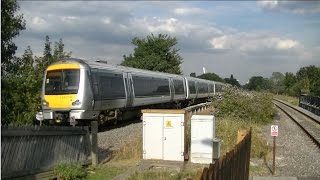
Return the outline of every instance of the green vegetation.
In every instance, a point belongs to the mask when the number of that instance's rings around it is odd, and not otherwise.
[[[159,34],[157,37],[152,34],[146,37],[141,39],[137,37],[133,38],[132,43],[133,45],[138,46],[134,49],[134,53],[128,56],[124,55],[124,59],[121,64],[122,65],[137,68],[150,70],[170,73],[177,74],[181,74],[180,66],[182,62],[182,57],[178,53],[179,50],[173,47],[177,44],[177,40],[175,37],[171,37],[167,35]]]
[[[84,178],[87,174],[85,170],[84,170],[80,164],[74,163],[68,163],[62,162],[55,166],[54,170],[54,174],[58,176],[59,179],[66,180],[75,180]]]
[[[203,74],[199,76],[196,77],[199,78],[209,80],[221,82],[225,83],[225,79],[224,81],[221,77],[214,73],[207,73]],[[192,74],[195,78],[195,74],[196,73]]]
[[[297,106],[299,105],[299,98],[285,95],[274,95],[274,97],[290,103],[291,104]]]
[[[136,173],[129,178],[129,180],[147,180],[151,179],[164,180],[179,180],[183,179],[188,178],[196,179],[197,171],[198,170],[182,171],[181,172],[175,171],[162,171],[148,170],[150,171],[145,171],[140,173]]]
[[[237,131],[241,129],[249,129],[251,126],[253,130],[253,137],[251,157],[264,158],[268,153],[270,149],[267,145],[266,141],[262,138],[261,131],[261,126],[267,124],[271,122],[275,111],[272,107],[272,98],[271,94],[264,93],[250,92],[243,91],[235,88],[227,88],[222,100],[214,103],[216,110],[215,114],[217,118],[217,137],[223,140],[222,145],[222,154],[232,149],[236,143],[237,137]]]
[[[125,166],[109,165],[106,165],[99,167],[96,169],[92,170],[88,170],[88,176],[85,178],[88,180],[105,180],[112,179],[118,175],[126,171],[127,169],[127,167]]]
[[[247,122],[253,123],[264,124],[269,123],[272,119],[274,113],[274,109],[272,107],[272,95],[267,93],[247,92],[239,89],[233,88],[226,88],[222,101],[215,101],[213,106],[217,109],[215,114],[219,117],[231,117],[238,118]]]
[[[17,36],[21,30],[25,29],[25,20],[23,19],[23,15],[18,15],[19,5],[15,0],[7,0],[5,1],[1,1],[2,6],[1,9],[1,57],[1,71],[2,75],[1,80],[1,108],[2,114],[1,125],[18,125],[31,124],[35,117],[36,112],[40,105],[40,91],[44,72],[46,67],[50,64],[57,61],[61,58],[65,57],[69,57],[71,53],[64,52],[64,45],[61,39],[54,44],[54,49],[52,50],[49,36],[46,36],[45,41],[43,57],[36,57],[34,56],[30,46],[27,47],[22,57],[16,57],[15,52],[17,48],[12,39]]]
[[[285,94],[296,97],[300,95],[300,93],[313,95],[320,96],[320,66],[311,65],[311,66],[302,67],[295,73],[287,72],[283,74],[279,72],[273,72],[271,78],[266,78],[259,76],[255,76],[250,78],[249,83],[243,87],[250,90],[263,91],[268,91],[272,92],[276,94]]]

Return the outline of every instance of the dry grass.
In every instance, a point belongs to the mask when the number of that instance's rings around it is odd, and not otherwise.
[[[222,140],[221,147],[221,154],[225,154],[226,152],[230,150],[236,145],[237,135],[238,130],[243,129],[249,130],[251,126],[252,128],[252,138],[251,153],[251,157],[263,158],[267,155],[270,150],[271,152],[271,147],[268,146],[266,140],[265,141],[263,137],[262,139],[261,129],[260,125],[251,122],[249,123],[240,119],[237,119],[233,117],[227,117],[223,118],[220,118],[220,119],[216,121],[216,135],[218,138]]]
[[[141,136],[137,136],[129,142],[123,146],[118,150],[114,152],[114,154],[113,161],[128,160],[141,160],[143,151],[142,149],[143,147],[142,141],[142,137]]]
[[[293,105],[298,106],[299,104],[299,98],[285,95],[274,95],[274,98],[277,98],[285,101],[288,102]]]

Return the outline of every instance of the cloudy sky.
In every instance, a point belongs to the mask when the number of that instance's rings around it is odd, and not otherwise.
[[[239,79],[241,84],[246,83],[250,77],[258,75],[269,77],[274,72],[296,72],[300,67],[313,64],[320,65],[320,1],[236,1],[232,2],[216,1],[120,1],[98,1],[94,2],[84,1],[19,1],[21,14],[22,12],[26,21],[26,28],[15,41],[18,46],[17,54],[21,55],[29,44],[35,55],[40,56],[43,51],[45,35],[49,35],[53,42],[62,38],[65,45],[65,50],[72,51],[72,56],[78,58],[107,60],[112,64],[119,64],[123,59],[123,55],[128,55],[133,52],[134,46],[130,43],[133,37],[145,37],[151,33],[157,33],[168,34],[173,37],[177,37],[179,52],[183,58],[182,71],[186,76],[195,71],[197,75],[201,74],[204,66],[208,72],[213,72],[225,78],[233,74],[235,78]]]

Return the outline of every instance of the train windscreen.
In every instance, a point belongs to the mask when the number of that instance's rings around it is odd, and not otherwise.
[[[48,71],[46,76],[45,85],[45,94],[48,95],[68,94],[77,94],[79,86],[80,74],[80,70],[66,69],[68,70],[56,70]]]

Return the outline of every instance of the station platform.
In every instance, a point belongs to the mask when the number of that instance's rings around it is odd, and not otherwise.
[[[251,180],[320,180],[320,177],[299,177],[283,176],[253,176]]]

